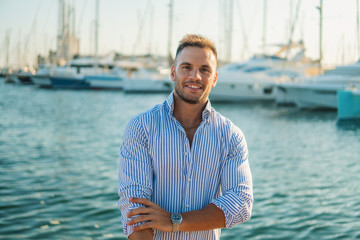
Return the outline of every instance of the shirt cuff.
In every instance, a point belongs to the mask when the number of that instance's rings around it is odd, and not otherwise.
[[[236,198],[232,193],[228,193],[218,198],[213,200],[212,203],[222,210],[224,212],[225,218],[225,227],[229,229],[233,228],[237,223],[244,222],[242,221],[238,221],[239,213],[239,211],[240,213],[242,208],[236,200]]]
[[[122,221],[124,234],[128,237],[129,235],[133,233],[133,230],[131,229],[133,226],[137,226],[142,224],[146,222],[142,222],[132,225],[127,225],[127,222],[137,216],[135,216],[131,218],[126,217],[126,214],[131,210],[135,209],[139,207],[144,207],[144,205],[136,203],[133,203],[124,213],[124,215],[122,215]]]

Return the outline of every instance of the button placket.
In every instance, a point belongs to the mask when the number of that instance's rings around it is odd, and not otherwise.
[[[183,152],[183,158],[185,162],[184,181],[185,179],[184,185],[185,190],[184,188],[183,206],[186,208],[182,210],[185,211],[189,211],[190,206],[189,203],[189,196],[191,196],[189,182],[188,180],[189,176],[189,171],[191,171],[191,161],[190,148],[190,144],[185,134],[185,138],[184,140],[185,142]]]

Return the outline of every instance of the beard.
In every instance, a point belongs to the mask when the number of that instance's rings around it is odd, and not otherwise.
[[[195,104],[199,103],[199,99],[194,100],[192,99],[187,98],[185,95],[186,94],[184,94],[177,89],[177,87],[175,87],[175,91],[180,98],[184,101],[190,104]]]
[[[177,84],[178,80],[176,74],[175,75],[175,91],[178,96],[184,101],[190,104],[197,104],[201,101],[200,100],[199,98],[195,99],[192,99],[186,96],[184,92],[179,89],[180,87],[179,88]]]

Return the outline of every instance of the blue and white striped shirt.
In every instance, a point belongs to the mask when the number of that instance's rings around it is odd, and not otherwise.
[[[253,203],[252,180],[248,159],[248,151],[245,139],[241,130],[235,126],[232,122],[215,111],[208,102],[202,114],[202,121],[194,135],[191,147],[184,129],[173,115],[174,105],[173,93],[172,92],[164,103],[157,105],[153,108],[133,118],[128,124],[124,133],[120,153],[118,184],[119,198],[119,204],[122,214],[122,222],[125,235],[130,235],[133,231],[125,225],[128,220],[126,215],[130,207],[135,208],[142,205],[128,202],[129,197],[147,198],[171,213],[180,213],[201,209],[211,203],[222,209],[225,215],[226,228],[231,228],[236,224],[244,222],[250,218]],[[220,238],[220,229],[206,231],[184,232],[165,232],[154,230],[154,239],[188,239],[207,240]]]

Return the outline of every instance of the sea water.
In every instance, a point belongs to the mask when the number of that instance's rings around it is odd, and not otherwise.
[[[120,211],[117,207],[117,178],[118,156],[124,128],[130,118],[165,100],[168,94],[126,94],[120,91],[92,91],[46,90],[30,86],[4,84],[0,79],[0,239],[126,239],[122,231]],[[248,143],[254,188],[254,201],[252,218],[248,222],[236,226],[230,230],[223,230],[221,239],[360,239],[360,124],[356,122],[337,122],[336,111],[299,110],[295,108],[279,108],[273,104],[251,103],[211,104],[215,109],[230,119],[243,130]]]

